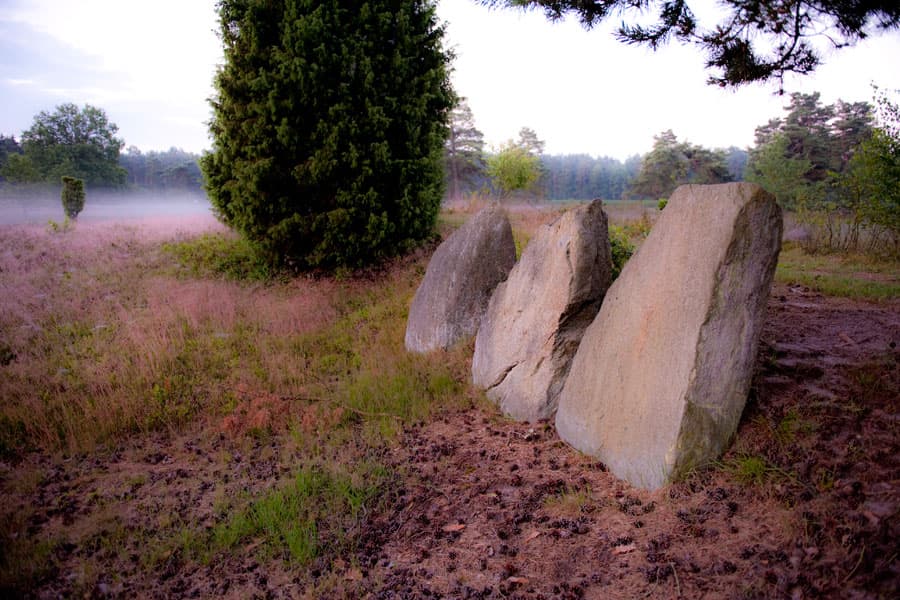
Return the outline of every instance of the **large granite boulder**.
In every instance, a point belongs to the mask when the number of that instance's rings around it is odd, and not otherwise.
[[[552,417],[556,410],[558,399],[582,335],[599,310],[604,295],[610,284],[612,268],[607,220],[600,201],[596,201],[567,212],[551,224],[543,226],[532,239],[506,281],[497,286],[476,338],[472,370],[474,384],[487,390],[487,396],[499,404],[504,413],[518,420],[535,421]]]
[[[560,437],[581,451],[601,459],[613,473],[639,487],[656,489],[687,471],[720,455],[734,434],[748,394],[760,331],[779,251],[783,225],[781,212],[772,196],[754,184],[740,183],[704,186],[690,185],[677,188],[650,234],[607,293],[601,312],[585,333],[560,398],[556,421]]]
[[[492,293],[498,284],[505,280],[516,261],[516,251],[510,223],[504,211],[498,205],[490,205],[472,217],[437,248],[428,266],[423,280],[415,295],[410,308],[405,339],[407,351],[423,353],[438,349],[445,349],[462,339],[474,335],[479,327]]]

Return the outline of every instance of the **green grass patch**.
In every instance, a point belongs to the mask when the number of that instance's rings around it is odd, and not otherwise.
[[[882,301],[900,298],[900,261],[881,261],[862,255],[820,254],[807,254],[800,247],[786,244],[781,253],[776,273],[776,280],[782,283],[803,285],[827,295],[856,299]]]
[[[743,485],[760,487],[780,481],[794,481],[794,477],[788,472],[770,463],[762,456],[754,454],[747,454],[741,453],[726,459],[718,465]]]
[[[229,233],[208,233],[184,241],[164,243],[162,247],[164,251],[172,255],[178,262],[178,272],[182,277],[212,277],[221,276],[231,280],[266,281],[280,275],[246,238]]]
[[[296,565],[305,565],[324,553],[333,553],[352,548],[362,521],[376,503],[381,492],[391,479],[390,471],[378,464],[364,462],[351,471],[345,469],[314,466],[304,467],[285,485],[252,500],[246,507],[228,516],[208,533],[208,540],[200,546],[192,535],[182,538],[187,555],[195,555],[201,547],[206,555],[199,557],[208,561],[216,553],[233,550],[242,545],[253,543],[265,557],[280,558]]]
[[[471,351],[471,344],[464,343],[448,351],[422,355],[408,353],[403,344],[408,309],[413,289],[406,280],[396,282],[399,287],[388,284],[347,300],[346,313],[332,325],[312,334],[295,339],[292,343],[295,356],[305,366],[307,377],[313,381],[307,387],[313,397],[327,399],[333,406],[346,410],[341,425],[354,427],[366,443],[377,446],[395,438],[404,425],[426,420],[437,411],[469,402],[467,379],[467,356]]]
[[[802,418],[797,410],[791,408],[782,418],[774,429],[774,438],[782,445],[792,445],[797,439],[799,434],[808,434],[813,432],[817,429],[817,425],[814,421]]]
[[[543,502],[545,508],[549,510],[563,514],[572,515],[576,515],[586,511],[593,503],[592,489],[586,485],[582,487],[578,486],[567,486],[560,493],[546,497]]]
[[[21,512],[15,513],[0,513],[0,597],[19,597],[21,590],[32,589],[47,577],[52,576],[56,565],[53,553],[58,544],[54,540],[23,535],[26,528],[27,515]]]

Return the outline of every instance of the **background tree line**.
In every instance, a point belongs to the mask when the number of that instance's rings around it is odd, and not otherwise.
[[[35,118],[31,127],[22,134],[20,143],[14,136],[0,135],[0,182],[8,184],[43,184],[58,186],[64,176],[82,179],[90,187],[119,189],[127,187],[158,191],[171,189],[202,191],[203,181],[199,165],[199,155],[172,148],[163,152],[152,151],[144,153],[132,145],[125,153],[120,152],[125,143],[115,135],[119,129],[107,116],[103,109],[89,105],[79,108],[75,104],[67,103],[56,107],[54,111],[41,111]]]
[[[668,196],[681,183],[716,183],[742,179],[748,156],[748,151],[733,147],[723,150],[712,150],[677,139],[671,129],[656,136],[653,149],[644,156],[633,155],[624,161],[606,156],[594,157],[587,154],[549,155],[544,153],[544,143],[532,129],[523,126],[517,140],[510,140],[493,150],[486,151],[482,132],[476,126],[472,112],[463,98],[451,113],[448,140],[445,147],[445,169],[449,199],[456,200],[471,194],[491,194],[501,197],[517,195],[548,200],[579,200],[597,198],[612,200],[628,198],[655,199]]]
[[[796,212],[810,234],[803,242],[808,250],[865,250],[900,255],[900,111],[887,92],[875,88],[875,106],[866,102],[822,105],[819,94],[792,94],[785,117],[772,120],[756,129],[756,145],[752,150],[746,178],[758,183],[771,192],[786,209]]]
[[[126,172],[126,182],[129,187],[147,190],[186,190],[203,192],[203,178],[199,163],[200,155],[192,153],[173,147],[166,151],[154,151],[144,152],[131,145],[125,153],[120,156],[119,163]]]

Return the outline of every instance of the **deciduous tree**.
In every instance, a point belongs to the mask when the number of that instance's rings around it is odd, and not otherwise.
[[[536,155],[531,153],[524,147],[509,141],[495,153],[489,156],[487,160],[487,171],[494,187],[503,196],[507,196],[515,192],[532,192],[541,176],[541,167],[540,158]]]
[[[872,227],[874,236],[887,236],[893,255],[900,255],[900,108],[876,88],[876,100],[879,108],[878,123],[869,136],[855,149],[846,172],[837,180],[846,198],[845,203],[854,208],[859,219]],[[877,238],[870,241],[877,243]]]
[[[124,183],[125,171],[118,165],[119,153],[125,142],[114,136],[119,128],[109,120],[104,110],[87,104],[80,109],[75,104],[67,103],[59,106],[52,112],[42,111],[35,118],[33,125],[22,134],[23,158],[7,165],[7,172],[12,169],[11,179],[22,181],[32,181],[37,180],[50,183],[58,183],[63,176],[71,176],[84,180],[86,184],[93,186],[117,186]]]

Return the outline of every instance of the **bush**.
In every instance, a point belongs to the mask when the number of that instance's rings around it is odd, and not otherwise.
[[[85,199],[84,181],[73,177],[63,176],[62,179],[63,186],[61,196],[62,204],[67,218],[75,220],[84,207]]]
[[[861,249],[872,251],[885,251],[896,256],[900,253],[900,139],[891,135],[887,130],[875,129],[870,137],[862,142],[850,160],[848,171],[840,176],[838,182],[846,204],[852,211],[856,228],[864,227],[868,234]]]
[[[180,242],[165,243],[162,248],[177,258],[181,271],[189,277],[198,277],[223,276],[227,279],[242,281],[266,281],[274,278],[278,273],[272,270],[270,266],[245,239],[234,236],[228,236],[216,233],[202,235]]]
[[[487,174],[495,188],[504,196],[517,191],[527,192],[533,190],[540,178],[541,172],[541,162],[539,156],[528,151],[525,147],[509,143],[501,148],[499,152],[487,157]]]
[[[209,196],[221,220],[243,234],[272,262],[303,268],[355,267],[397,254],[432,236],[443,193],[442,157],[449,113],[454,100],[446,68],[450,57],[441,47],[443,30],[438,26],[433,2],[425,0],[405,2],[378,1],[220,0],[218,6],[225,61],[216,76],[217,98],[213,99],[213,150],[201,160]]]
[[[613,225],[609,227],[609,236],[611,248],[611,253],[613,265],[613,281],[617,278],[621,272],[625,264],[635,251],[635,247],[622,227]]]

